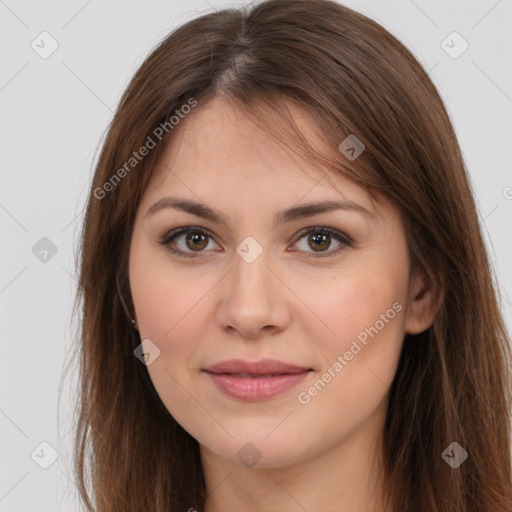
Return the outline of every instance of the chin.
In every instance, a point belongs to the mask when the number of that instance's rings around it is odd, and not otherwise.
[[[303,441],[299,432],[290,432],[283,430],[278,436],[275,431],[268,436],[269,428],[256,428],[253,423],[252,428],[249,426],[238,431],[230,430],[234,438],[227,435],[214,439],[209,436],[200,436],[196,437],[202,448],[236,464],[249,468],[262,469],[283,468],[302,461],[310,450],[305,449]]]

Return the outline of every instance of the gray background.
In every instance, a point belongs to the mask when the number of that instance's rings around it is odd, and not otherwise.
[[[75,328],[71,318],[71,306],[76,284],[74,257],[87,192],[99,146],[122,91],[151,48],[174,27],[202,13],[233,4],[212,0],[176,1],[88,1],[32,2],[17,0],[0,0],[0,143],[1,155],[0,220],[2,236],[0,274],[0,463],[0,512],[44,512],[78,510],[71,466],[71,422],[73,375],[63,379],[62,370]],[[482,224],[500,288],[507,325],[512,327],[512,245],[510,232],[512,209],[511,137],[512,129],[512,0],[435,1],[405,0],[386,1],[352,0],[344,3],[378,21],[408,46],[427,70],[444,98],[456,129],[476,193]],[[469,48],[456,59],[447,54],[440,44],[455,30],[469,43]],[[45,60],[30,46],[34,40],[39,52],[51,50],[50,39],[41,40],[46,30],[60,46]],[[448,39],[452,54],[462,48],[460,40]],[[46,470],[40,467],[52,461],[52,446],[59,456]],[[64,379],[61,407],[57,404],[59,386]]]

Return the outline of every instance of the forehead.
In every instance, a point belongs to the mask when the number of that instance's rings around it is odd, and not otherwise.
[[[303,198],[308,201],[317,200],[350,198],[373,208],[373,204],[367,192],[350,180],[341,175],[302,158],[271,135],[266,125],[262,125],[227,100],[216,98],[198,107],[180,123],[179,129],[168,142],[155,169],[143,199],[145,203],[167,192],[182,192],[188,196],[195,195],[195,199],[205,199],[215,196],[219,203],[234,201],[233,194],[250,198],[259,197],[260,201],[267,204],[273,199],[277,202],[299,202]],[[288,104],[294,123],[299,131],[317,151],[325,150],[326,143],[323,139],[321,132],[306,111],[292,104]]]

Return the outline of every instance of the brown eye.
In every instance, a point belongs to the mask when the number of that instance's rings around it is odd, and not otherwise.
[[[185,240],[186,246],[192,250],[201,250],[205,248],[208,244],[207,235],[200,233],[193,232],[193,234],[187,234]]]
[[[186,227],[188,228],[179,228],[168,233],[159,243],[165,246],[173,253],[181,257],[192,258],[200,256],[208,246],[211,240],[213,242],[211,234],[200,228]]]
[[[310,246],[315,251],[323,251],[324,249],[328,249],[331,243],[331,238],[329,234],[323,234],[317,233],[308,236],[308,242]]]
[[[337,254],[346,247],[351,245],[352,241],[349,237],[338,231],[327,227],[313,227],[307,229],[298,240],[306,239],[303,243],[299,244],[298,242],[295,244],[301,252],[305,252],[307,257],[324,257],[335,255]],[[333,250],[329,250],[334,242],[336,245]],[[317,253],[316,255],[310,253]]]

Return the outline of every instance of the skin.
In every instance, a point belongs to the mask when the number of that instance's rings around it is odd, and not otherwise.
[[[339,175],[330,184],[312,164],[299,160],[225,100],[218,98],[200,106],[181,123],[172,144],[167,146],[138,207],[130,248],[129,276],[140,340],[150,340],[161,352],[147,368],[158,395],[174,418],[198,441],[207,488],[206,512],[235,510],[262,511],[356,512],[385,511],[377,502],[382,494],[380,464],[382,460],[382,437],[390,385],[395,374],[405,333],[418,333],[429,327],[434,317],[433,296],[421,274],[411,276],[404,228],[398,211],[387,201],[372,202],[366,191]],[[220,392],[202,368],[232,358],[256,360],[271,358],[314,369],[299,385],[275,397],[258,402],[235,399]],[[340,209],[274,225],[273,217],[277,211],[310,202],[342,199],[356,204],[370,213]],[[147,214],[148,209],[162,197],[171,196],[198,201],[225,215],[226,223],[217,223],[171,207]],[[401,308],[356,355],[332,378],[333,364],[349,350],[353,341],[398,302]],[[169,244],[198,258],[180,258],[159,242],[171,229],[188,226],[208,229],[213,237],[186,242],[185,233]],[[354,241],[347,246],[332,238],[325,243],[311,241],[302,231],[309,227],[329,227],[349,236]],[[264,251],[250,264],[237,254],[236,247],[250,235]],[[304,112],[291,106],[297,126],[319,147],[322,143]],[[331,379],[306,405],[297,398],[306,392],[331,367]],[[236,453],[250,441],[262,458],[251,468]]]

